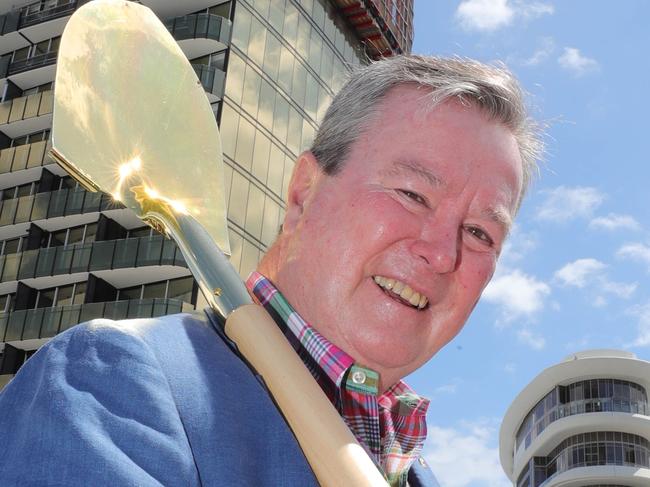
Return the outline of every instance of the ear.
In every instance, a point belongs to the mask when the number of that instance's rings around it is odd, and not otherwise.
[[[310,197],[314,190],[319,176],[322,175],[322,171],[314,155],[311,152],[307,151],[302,153],[296,161],[288,188],[287,201],[287,207],[284,222],[282,228],[282,233],[288,233],[295,229],[303,214]]]

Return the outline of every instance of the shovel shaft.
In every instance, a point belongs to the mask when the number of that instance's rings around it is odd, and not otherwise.
[[[169,215],[150,214],[144,218],[155,225],[156,221],[163,223],[169,234],[177,243],[191,271],[212,308],[225,322],[225,333],[237,346],[240,352],[262,377],[297,439],[319,482],[324,487],[374,487],[387,486],[384,479],[290,345],[268,313],[260,306],[254,305],[237,273],[202,227],[190,215],[178,214],[170,221]]]

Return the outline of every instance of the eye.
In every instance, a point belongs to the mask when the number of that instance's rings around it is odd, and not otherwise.
[[[473,226],[466,226],[465,229],[472,236],[486,245],[490,246],[494,246],[494,241],[486,231],[479,227]]]
[[[419,194],[415,192],[409,190],[403,189],[397,189],[396,191],[402,195],[422,205],[427,206],[428,206],[426,199]]]

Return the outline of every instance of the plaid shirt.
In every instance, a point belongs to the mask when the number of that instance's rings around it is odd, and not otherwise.
[[[421,451],[426,435],[425,416],[429,401],[417,395],[403,382],[398,382],[382,394],[378,395],[379,374],[372,370],[356,365],[351,357],[327,340],[302,319],[270,281],[257,272],[252,272],[247,281],[247,287],[271,315],[356,437],[383,473],[391,486],[406,486],[408,470]]]

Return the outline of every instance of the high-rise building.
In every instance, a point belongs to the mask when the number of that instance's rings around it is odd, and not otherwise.
[[[506,413],[500,432],[500,458],[503,469],[516,487],[645,487],[650,486],[650,421],[647,391],[650,386],[650,362],[639,360],[633,353],[611,350],[594,350],[574,354],[539,374],[516,398]]]
[[[59,40],[68,19],[86,0],[0,0],[0,346],[0,388],[32,353],[53,336],[82,321],[100,317],[113,319],[156,316],[183,311],[201,305],[197,287],[174,243],[164,239],[107,196],[84,191],[47,156],[52,115],[53,89]],[[220,126],[225,165],[225,186],[233,264],[245,277],[277,234],[284,213],[283,198],[296,156],[309,145],[332,95],[340,88],[350,68],[375,58],[411,51],[413,0],[140,0],[161,18],[196,70]]]

